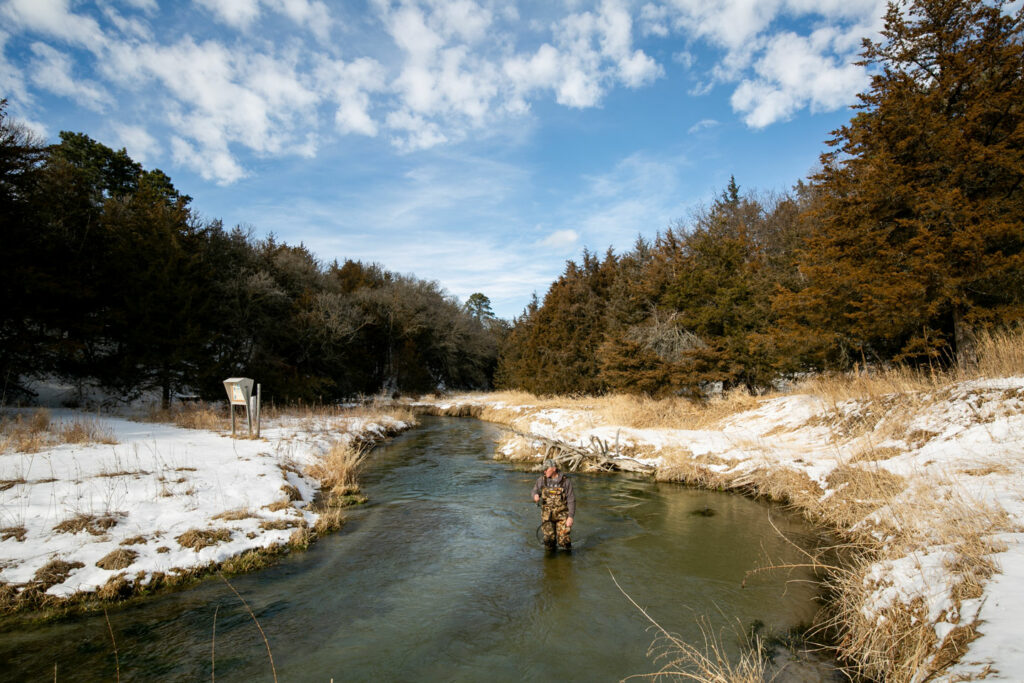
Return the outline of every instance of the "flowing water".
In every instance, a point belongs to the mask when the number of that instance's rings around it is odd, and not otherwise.
[[[703,616],[729,652],[736,652],[742,631],[756,628],[778,635],[810,622],[817,607],[816,589],[805,574],[770,571],[744,576],[770,559],[776,563],[803,561],[791,541],[808,548],[820,541],[810,527],[786,511],[732,494],[702,491],[621,475],[574,475],[578,504],[572,551],[547,552],[538,541],[539,510],[529,497],[536,475],[492,460],[499,427],[470,419],[424,418],[423,426],[373,450],[361,481],[371,503],[351,511],[343,530],[263,571],[230,579],[255,612],[270,644],[280,681],[549,680],[611,681],[661,668],[645,654],[653,638],[649,623],[616,586],[613,579],[662,626],[692,643],[704,643],[697,619]],[[250,615],[225,583],[215,578],[179,592],[157,596],[108,611],[122,680],[219,681],[273,680],[266,647]],[[55,680],[68,681],[114,680],[116,663],[107,624],[102,613],[26,629],[0,625],[0,677],[4,680]],[[787,665],[775,681],[830,680],[834,675],[826,661],[798,661],[782,652]]]

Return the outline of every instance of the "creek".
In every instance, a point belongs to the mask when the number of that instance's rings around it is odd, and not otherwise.
[[[369,504],[349,510],[346,527],[267,569],[230,580],[256,614],[270,644],[280,681],[565,680],[612,681],[661,668],[646,653],[655,635],[648,622],[615,585],[613,579],[664,628],[703,648],[699,616],[733,656],[744,631],[783,635],[810,622],[819,604],[817,587],[806,570],[747,573],[768,563],[801,563],[805,559],[794,545],[811,549],[823,540],[805,521],[781,508],[732,494],[696,490],[633,476],[573,474],[578,504],[572,551],[546,552],[535,535],[540,515],[529,494],[537,475],[492,459],[501,427],[471,419],[425,417],[420,427],[375,448],[361,478]],[[177,592],[158,595],[107,610],[117,645],[121,680],[209,681],[214,654],[216,681],[273,680],[265,645],[249,614],[224,582],[214,577]],[[115,680],[115,657],[103,612],[25,628],[0,625],[0,680],[52,680],[69,681]],[[776,650],[776,662],[785,666],[775,681],[823,681],[836,676],[828,659]]]

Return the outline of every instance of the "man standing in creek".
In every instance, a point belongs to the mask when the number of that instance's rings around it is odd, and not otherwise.
[[[558,546],[567,549],[571,548],[570,530],[573,524],[575,511],[575,496],[572,481],[559,471],[556,462],[550,458],[543,461],[544,473],[538,479],[533,488],[533,500],[542,506],[542,523],[543,543],[549,549],[554,549],[557,541]]]

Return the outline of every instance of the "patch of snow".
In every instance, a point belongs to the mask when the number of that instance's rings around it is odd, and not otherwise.
[[[65,597],[81,591],[93,591],[121,572],[129,577],[194,568],[222,561],[247,550],[287,543],[295,528],[277,529],[261,527],[261,523],[314,524],[318,515],[306,509],[318,490],[318,482],[301,474],[338,438],[378,439],[386,433],[411,426],[384,415],[378,418],[323,418],[310,423],[296,418],[284,418],[266,426],[260,440],[233,439],[227,434],[57,409],[51,412],[51,422],[94,421],[118,443],[114,444],[59,445],[36,453],[0,453],[0,479],[6,483],[0,494],[0,529],[24,529],[23,541],[13,535],[0,542],[0,581],[20,586],[32,582],[37,571],[53,559],[83,563],[62,582],[47,589],[49,594]],[[231,539],[196,550],[182,546],[177,538],[191,529],[228,531]],[[106,570],[95,563],[118,547],[134,551],[138,556],[123,570]],[[282,510],[272,511],[267,507],[285,498],[284,485],[293,486],[303,499]],[[243,511],[250,515],[240,520],[217,518],[224,513]],[[60,526],[76,518],[87,528],[60,530]],[[142,542],[122,545],[141,536]]]

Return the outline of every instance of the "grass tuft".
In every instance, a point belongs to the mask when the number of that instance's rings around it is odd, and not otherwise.
[[[101,515],[92,515],[81,513],[73,517],[65,520],[56,525],[53,530],[58,532],[75,534],[85,530],[91,534],[97,536],[103,535],[110,528],[116,525],[123,513],[116,513]]]
[[[176,541],[183,547],[198,551],[206,547],[231,540],[231,532],[225,529],[209,529],[205,530],[195,529],[191,529],[176,537]]]
[[[43,590],[57,584],[63,583],[74,570],[86,566],[80,562],[69,562],[56,558],[51,560],[36,571],[34,575],[33,580],[41,584]]]
[[[217,519],[229,521],[235,521],[255,517],[256,515],[246,508],[237,508],[239,509],[229,510],[213,516],[212,519],[217,520]]]
[[[123,540],[119,543],[122,546],[138,545],[147,543],[147,538],[141,535],[137,535]]]
[[[312,466],[308,469],[307,474],[319,480],[323,489],[334,496],[347,496],[359,493],[358,474],[367,454],[367,448],[350,441],[342,441],[333,445],[326,455],[321,458]]]
[[[137,559],[138,555],[136,551],[123,548],[118,548],[108,554],[96,562],[96,566],[102,569],[113,570],[117,570],[127,568]]]

